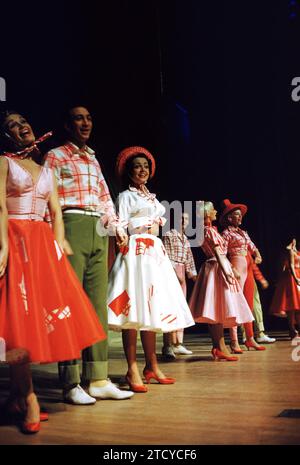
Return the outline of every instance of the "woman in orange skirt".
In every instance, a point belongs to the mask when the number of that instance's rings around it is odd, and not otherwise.
[[[289,331],[291,339],[298,337],[298,332],[295,325],[300,331],[300,253],[297,247],[297,242],[294,238],[291,243],[287,247],[288,254],[284,264],[283,269],[276,288],[275,294],[274,294],[270,309],[271,314],[280,317],[288,317]]]
[[[42,167],[33,160],[38,154],[37,144],[42,140],[36,141],[31,127],[24,117],[16,112],[7,112],[1,117],[0,128],[3,144],[7,150],[0,159],[0,338],[5,345],[8,355],[12,349],[24,349],[24,356],[15,358],[10,364],[11,382],[11,394],[8,402],[10,410],[21,414],[23,433],[36,433],[40,428],[40,421],[47,419],[47,415],[40,413],[39,404],[33,389],[29,362],[47,363],[78,358],[82,349],[106,337],[93,307],[90,303],[65,255],[73,253],[64,238],[64,230],[61,211],[57,195],[55,181],[51,169]],[[50,209],[53,229],[44,220],[46,206]]]

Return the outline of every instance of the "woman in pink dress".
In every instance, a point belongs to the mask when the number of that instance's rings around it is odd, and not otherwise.
[[[216,220],[217,212],[211,202],[204,202],[204,241],[201,247],[206,255],[207,259],[200,269],[189,303],[192,313],[196,322],[201,323],[208,323],[209,328],[213,343],[212,354],[215,360],[237,361],[238,357],[230,355],[224,340],[224,328],[230,328],[240,324],[252,321],[253,317],[250,309],[246,301],[236,278],[233,273],[231,265],[226,256],[227,252],[226,243],[215,227],[211,223]]]
[[[297,242],[294,238],[291,243],[287,247],[287,257],[273,297],[270,309],[270,313],[279,317],[287,317],[288,319],[289,331],[291,339],[293,339],[299,336],[298,331],[300,328],[300,252],[297,248]],[[297,324],[298,330],[295,328]]]
[[[7,351],[7,360],[10,364],[11,384],[11,393],[8,402],[8,410],[13,413],[18,413],[21,421],[21,428],[24,433],[37,433],[40,428],[40,421],[47,419],[47,415],[41,413],[38,401],[33,389],[29,362],[48,363],[78,358],[82,349],[106,337],[94,310],[83,290],[65,255],[72,252],[64,237],[64,230],[61,211],[56,190],[56,184],[51,169],[42,167],[33,160],[38,151],[34,134],[30,125],[23,116],[15,112],[6,112],[2,117],[0,129],[3,140],[8,149],[0,159],[0,338]],[[48,205],[51,214],[53,229],[44,221],[45,210]]]
[[[254,298],[254,278],[252,268],[252,256],[254,256],[255,263],[259,264],[262,260],[259,250],[251,240],[247,232],[240,228],[243,216],[247,213],[247,206],[243,204],[232,204],[228,198],[223,201],[223,208],[220,219],[220,223],[226,228],[222,231],[222,236],[226,244],[228,256],[233,268],[234,273],[238,281],[250,308],[253,312]],[[252,348],[261,351],[266,347],[258,345],[254,338],[253,324],[249,322],[244,325],[246,337],[245,345],[249,351]],[[231,349],[233,353],[243,353],[238,343],[237,331],[237,327],[230,329],[231,341]]]

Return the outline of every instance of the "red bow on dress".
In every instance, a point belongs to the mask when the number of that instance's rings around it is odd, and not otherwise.
[[[34,142],[33,144],[18,152],[12,153],[5,153],[5,156],[11,157],[15,157],[24,158],[30,153],[35,150],[37,150],[39,153],[39,150],[37,146],[39,144],[45,140],[52,136],[53,132],[51,131],[49,131]]]

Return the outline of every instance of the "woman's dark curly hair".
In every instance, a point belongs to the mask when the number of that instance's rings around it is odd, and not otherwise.
[[[130,184],[131,186],[132,182],[131,176],[133,168],[133,161],[137,158],[142,158],[148,161],[149,169],[149,173],[152,173],[152,164],[150,159],[143,153],[136,153],[135,155],[131,157],[126,161],[124,173],[121,179],[121,184],[122,190],[127,189]]]
[[[15,147],[14,143],[11,140],[6,134],[6,131],[5,122],[8,117],[9,116],[14,114],[19,115],[20,113],[14,110],[5,110],[0,112],[0,153],[13,150]]]

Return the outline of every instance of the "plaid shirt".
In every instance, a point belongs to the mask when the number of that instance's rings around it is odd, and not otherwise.
[[[48,152],[45,157],[45,166],[53,169],[57,180],[58,188],[58,194],[62,210],[69,208],[78,208],[98,212],[100,213],[102,222],[105,226],[118,225],[118,222],[113,203],[99,164],[95,156],[95,152],[87,146],[80,149],[73,143],[68,142],[64,145]]]
[[[222,236],[226,244],[229,256],[238,255],[247,255],[248,249],[252,255],[256,249],[255,244],[251,240],[247,232],[243,230],[238,227],[229,226],[223,231]]]
[[[170,260],[173,265],[179,263],[184,264],[186,273],[190,273],[194,276],[198,275],[197,274],[193,256],[189,242],[185,234],[180,235],[178,231],[174,229],[172,229],[165,234],[163,238],[163,242]]]

